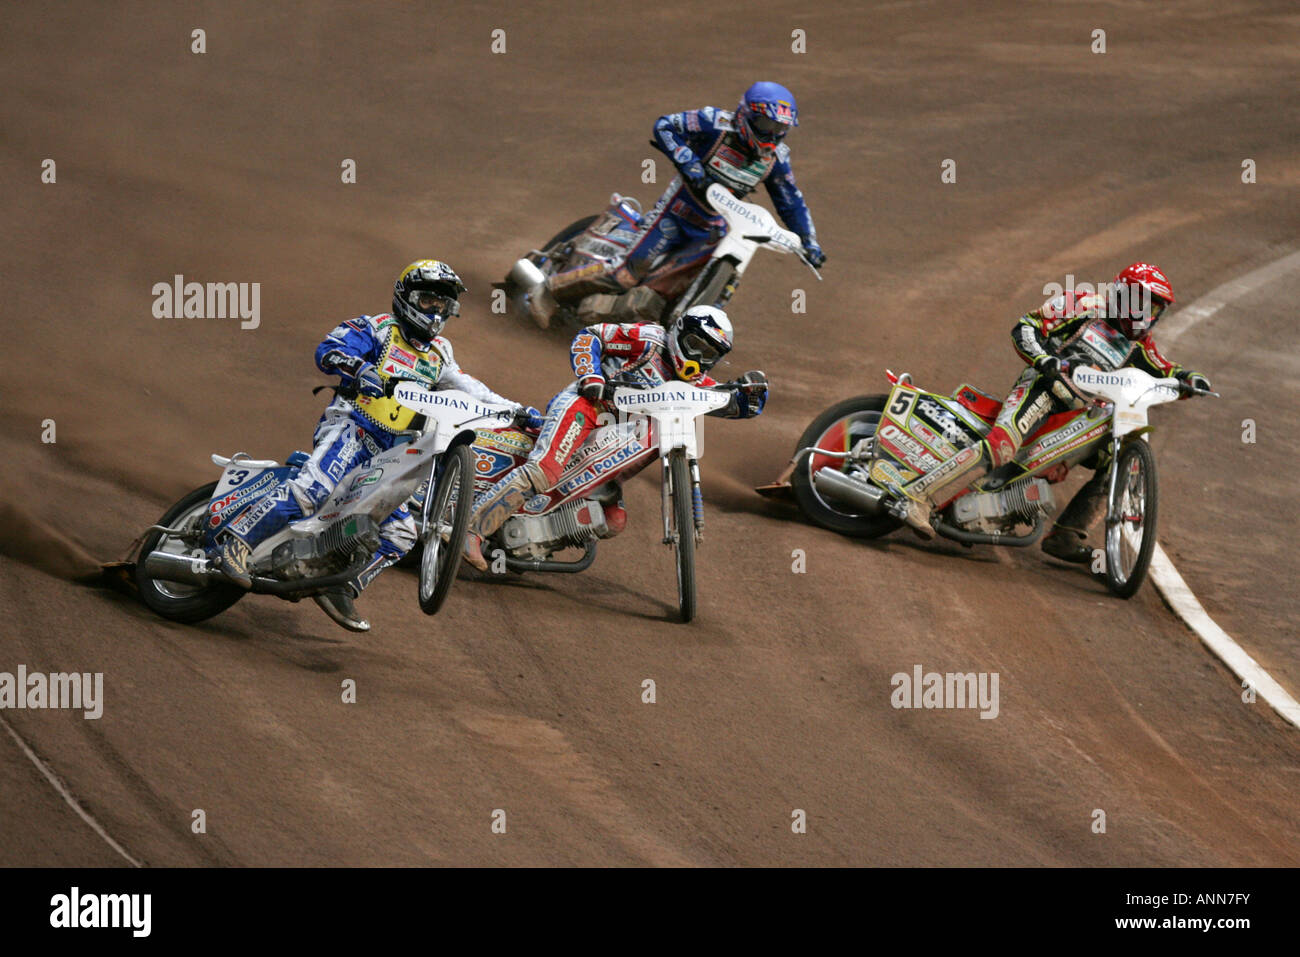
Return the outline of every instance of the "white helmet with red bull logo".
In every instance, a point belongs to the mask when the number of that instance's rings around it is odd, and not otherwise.
[[[712,306],[698,305],[690,308],[672,323],[668,330],[667,345],[677,377],[686,381],[692,381],[708,371],[731,350],[734,340],[734,332],[731,322],[723,310]]]

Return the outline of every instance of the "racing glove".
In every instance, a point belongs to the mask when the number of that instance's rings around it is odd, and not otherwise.
[[[804,253],[810,262],[814,267],[821,268],[824,264],[826,260],[826,256],[816,240],[806,239],[803,242]]]
[[[375,365],[371,363],[364,363],[353,375],[354,383],[359,394],[372,398],[378,398],[385,396],[385,384]]]
[[[539,410],[531,406],[521,406],[515,416],[515,421],[526,430],[539,433],[544,423],[544,416]]]
[[[707,175],[702,164],[697,159],[685,165],[678,168],[684,180],[692,186],[698,188],[702,188],[706,186],[707,182]]]
[[[733,398],[736,405],[736,418],[748,418],[758,416],[763,411],[768,395],[768,379],[762,371],[754,370],[745,373],[733,383]]]
[[[1204,376],[1198,373],[1192,372],[1184,372],[1179,377],[1185,385],[1194,390],[1209,391],[1212,389],[1210,381]]]
[[[578,391],[580,395],[592,402],[599,402],[607,398],[612,390],[608,383],[601,375],[589,375],[580,380]]]
[[[1034,360],[1033,367],[1039,374],[1050,379],[1060,380],[1066,371],[1064,365],[1059,357],[1051,355],[1043,355]]]

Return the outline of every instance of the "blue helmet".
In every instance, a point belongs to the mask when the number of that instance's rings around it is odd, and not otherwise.
[[[794,96],[788,89],[776,82],[756,82],[746,90],[736,112],[737,127],[742,139],[752,148],[759,151],[773,151],[791,128],[798,125],[798,111]]]

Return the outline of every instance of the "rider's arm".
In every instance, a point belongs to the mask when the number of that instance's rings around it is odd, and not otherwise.
[[[1017,352],[1027,364],[1032,365],[1039,359],[1051,354],[1047,347],[1047,339],[1054,336],[1061,340],[1067,339],[1081,326],[1096,316],[1104,305],[1104,301],[1091,294],[1077,296],[1073,293],[1059,295],[1045,302],[1041,307],[1022,316],[1012,331],[1013,343]]]
[[[603,355],[603,323],[585,328],[576,335],[572,341],[570,349],[571,366],[579,384],[579,392],[586,386],[604,382],[601,364]]]
[[[705,414],[712,416],[733,419],[741,419],[755,417],[762,413],[768,394],[768,385],[766,375],[760,371],[749,371],[736,380],[725,383],[720,383],[706,375],[700,377],[694,384],[701,387],[720,386],[730,390],[731,396],[728,405]]]
[[[1136,343],[1138,347],[1130,357],[1129,364],[1141,368],[1157,377],[1172,377],[1188,383],[1194,379],[1201,381],[1193,384],[1209,389],[1209,380],[1204,376],[1164,357],[1160,352],[1152,336],[1149,333]],[[1191,397],[1185,394],[1181,398]]]
[[[466,392],[480,400],[511,405],[520,405],[496,393],[480,380],[461,369],[455,359],[450,342],[439,335],[434,341],[434,346],[443,357],[443,363],[438,380],[435,385],[435,389],[456,389]]]
[[[366,316],[343,322],[330,332],[317,348],[315,358],[317,366],[323,373],[354,377],[367,365],[373,362],[377,354],[378,345]]]
[[[765,185],[777,212],[785,226],[799,235],[805,246],[817,246],[815,229],[811,215],[801,192],[797,187],[789,159],[790,149],[783,143],[777,146],[777,158],[766,180]]]
[[[1044,326],[1043,308],[1029,312],[1020,318],[1012,330],[1013,344],[1018,354],[1027,364],[1032,365],[1039,359],[1049,354],[1046,348],[1047,335]]]
[[[668,156],[680,171],[692,163],[698,163],[700,158],[690,144],[691,138],[715,133],[716,128],[715,121],[717,110],[711,107],[669,114],[659,117],[655,124],[651,144]]]

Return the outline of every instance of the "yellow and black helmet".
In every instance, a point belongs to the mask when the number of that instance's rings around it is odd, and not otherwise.
[[[407,333],[417,339],[430,341],[439,334],[448,319],[459,314],[459,297],[467,288],[453,269],[444,262],[431,259],[414,261],[402,271],[394,285],[393,314]]]

